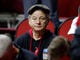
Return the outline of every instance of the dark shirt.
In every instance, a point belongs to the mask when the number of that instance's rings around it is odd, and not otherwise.
[[[47,48],[50,43],[53,37],[54,39],[55,35],[51,32],[48,30],[47,29],[41,39],[36,41],[37,40],[32,39],[34,38],[32,37],[30,32],[28,32],[25,34],[21,36],[16,40],[13,42],[16,44],[21,48],[32,51],[33,52],[35,52],[37,46],[39,48],[38,57],[39,60],[44,60],[42,59],[43,49]]]
[[[80,35],[74,35],[74,38],[71,43],[71,60],[80,60]]]
[[[20,52],[18,56],[16,57],[19,57],[15,59],[17,60],[38,60],[37,56],[35,56],[35,54],[28,50],[24,49],[20,49]]]

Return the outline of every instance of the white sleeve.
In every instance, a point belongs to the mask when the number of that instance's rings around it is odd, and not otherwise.
[[[71,26],[68,32],[68,34],[74,34],[77,27],[76,22],[77,24],[78,17],[77,17],[73,19]]]

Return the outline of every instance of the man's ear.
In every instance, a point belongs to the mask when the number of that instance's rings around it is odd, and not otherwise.
[[[31,15],[29,15],[28,18],[29,20],[31,17]]]
[[[50,17],[49,15],[47,18],[47,23],[49,23]]]
[[[48,14],[47,18],[48,22],[47,20],[48,23],[51,18]]]
[[[31,15],[29,15],[28,18],[28,22],[31,27]]]

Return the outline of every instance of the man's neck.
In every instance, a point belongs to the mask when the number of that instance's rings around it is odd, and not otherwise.
[[[44,31],[38,31],[40,32],[34,31],[33,32],[33,38],[36,40],[40,40],[42,37],[44,33]]]

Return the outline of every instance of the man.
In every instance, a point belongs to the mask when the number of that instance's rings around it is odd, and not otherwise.
[[[80,60],[80,26],[77,26],[77,27],[74,34],[74,38],[71,43],[71,60]]]
[[[11,38],[5,35],[1,34],[0,35],[0,58],[4,55],[8,48],[11,43]]]
[[[46,28],[48,24],[50,19],[49,18],[50,16],[49,15],[50,11],[48,7],[45,5],[40,4],[36,4],[32,6],[28,9],[28,11],[29,17],[28,15],[29,24],[31,28],[30,30],[15,40],[14,43],[16,45],[21,49],[29,50],[30,51],[34,53],[38,58],[38,60],[44,60],[42,59],[43,49],[47,48],[49,44],[53,37],[55,37],[55,35],[53,33],[46,29]],[[21,50],[17,50],[19,54],[20,54],[20,51]],[[21,55],[19,55],[18,59],[19,58],[20,58]]]
[[[4,34],[0,34],[0,60],[14,60],[14,57],[12,49],[12,39],[8,36]]]
[[[75,30],[77,29],[77,26],[80,26],[80,5],[78,8],[78,16],[73,19],[71,26],[68,32],[69,36],[71,34],[75,34]]]

